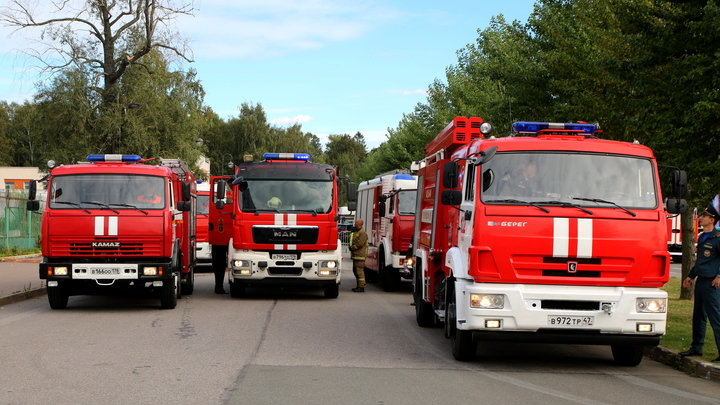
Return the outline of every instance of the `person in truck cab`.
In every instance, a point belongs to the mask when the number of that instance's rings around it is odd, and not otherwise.
[[[522,164],[518,170],[512,174],[507,174],[501,178],[502,183],[500,187],[500,194],[504,196],[515,197],[530,197],[537,194],[537,186],[535,176],[536,178],[538,167],[534,159],[530,159]]]
[[[153,186],[152,182],[146,182],[144,185],[143,193],[137,197],[137,201],[146,203],[155,204],[162,204],[162,196],[158,195],[156,190]]]
[[[705,333],[708,319],[714,333],[715,343],[720,352],[720,232],[714,226],[720,219],[720,197],[716,196],[713,203],[698,217],[698,222],[703,231],[698,238],[696,263],[687,276],[683,281],[683,287],[690,288],[693,279],[695,279],[695,285],[694,304],[692,322],[692,342],[688,351],[680,352],[680,356],[702,356]],[[720,356],[711,362],[720,363]]]

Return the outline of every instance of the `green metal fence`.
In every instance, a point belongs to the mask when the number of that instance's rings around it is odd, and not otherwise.
[[[0,190],[0,229],[0,249],[31,249],[39,247],[40,224],[41,218],[40,211],[36,212],[31,212],[26,210],[27,190]]]

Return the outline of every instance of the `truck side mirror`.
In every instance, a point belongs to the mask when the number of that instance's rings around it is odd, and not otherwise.
[[[383,218],[384,217],[386,216],[386,202],[381,199],[380,203],[379,204],[379,217]]]
[[[191,198],[191,186],[189,182],[183,182],[181,186],[181,198],[183,202],[189,202]]]
[[[671,214],[685,214],[687,210],[687,204],[686,200],[682,199],[668,199],[667,201],[666,208],[667,212]]]
[[[226,184],[224,180],[219,180],[216,184],[216,191],[214,195],[216,209],[223,209],[225,205],[223,199],[225,195],[226,191]]]
[[[29,211],[38,211],[40,207],[40,202],[36,200],[30,200],[26,202],[26,209]]]
[[[687,180],[687,175],[685,171],[681,170],[677,170],[673,172],[673,194],[676,199],[681,199],[685,197],[687,193],[687,187],[688,189]]]
[[[29,200],[36,200],[37,190],[37,182],[36,180],[32,180],[29,184],[29,188],[28,197]]]
[[[357,210],[357,203],[354,201],[352,201],[348,203],[348,211],[352,212]]]
[[[462,195],[461,191],[451,190],[443,190],[441,196],[441,203],[444,205],[452,205],[456,206],[461,204]]]
[[[191,209],[191,202],[189,201],[179,201],[177,204],[177,209],[180,211],[190,211]]]
[[[352,182],[348,182],[347,185],[347,199],[352,202],[357,200],[357,188],[356,183]],[[354,211],[354,209],[350,209],[350,211]]]
[[[457,163],[458,162],[451,161],[444,163],[443,170],[443,188],[450,189],[455,189],[458,184],[458,173],[459,167]]]

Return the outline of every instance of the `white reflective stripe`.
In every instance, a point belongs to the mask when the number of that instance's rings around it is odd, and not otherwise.
[[[274,225],[284,225],[284,214],[274,214]]]
[[[568,257],[569,245],[569,218],[554,218],[553,223],[553,257]]]
[[[118,217],[108,217],[108,235],[111,236],[117,236],[118,234]]]
[[[96,236],[100,236],[104,235],[104,222],[105,217],[101,216],[97,216],[96,218],[95,216],[95,226],[94,233]]]
[[[284,245],[274,245],[274,250],[284,250]]]
[[[297,249],[297,245],[287,245],[287,249],[290,250],[295,250]]]
[[[296,226],[297,224],[297,214],[288,214],[288,218],[287,225],[290,226]]]
[[[578,238],[577,257],[582,258],[588,258],[592,257],[593,239],[593,223],[592,219],[586,218],[579,218],[578,221]]]

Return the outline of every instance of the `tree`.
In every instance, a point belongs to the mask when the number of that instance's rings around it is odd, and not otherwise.
[[[115,120],[115,125],[122,125],[124,109],[130,104],[121,98],[119,87],[122,78],[131,66],[142,66],[142,59],[154,50],[164,50],[189,62],[188,51],[172,32],[164,30],[177,15],[190,15],[194,9],[187,3],[176,4],[171,0],[87,0],[77,9],[69,1],[51,2],[50,17],[46,18],[22,0],[12,0],[9,6],[0,8],[0,20],[7,25],[19,29],[38,28],[42,30],[42,37],[51,40],[41,49],[30,49],[28,53],[42,62],[45,70],[55,73],[71,70],[91,73],[88,77],[90,90],[97,94],[98,103],[95,107],[110,120]],[[121,131],[102,132],[109,153],[116,153],[122,146]],[[81,33],[87,33],[87,37],[80,37]]]

